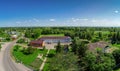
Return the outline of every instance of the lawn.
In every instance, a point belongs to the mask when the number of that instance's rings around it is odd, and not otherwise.
[[[53,50],[51,49],[48,55],[47,60],[44,66],[43,71],[48,71],[49,69],[49,65],[50,65],[49,61],[53,56],[54,58],[55,53],[56,54],[55,50]]]
[[[50,34],[46,35],[40,35],[40,37],[51,36],[64,36],[64,34]]]
[[[30,66],[35,69],[40,67],[41,63],[42,63],[41,59],[37,59],[38,54],[43,54],[43,56],[44,58],[47,52],[46,48],[45,50],[40,49],[36,49],[32,54],[26,55],[21,51],[21,47],[22,48],[20,45],[17,51],[12,50],[14,51],[12,52],[17,62],[21,62],[27,66]],[[14,46],[14,50],[16,47],[17,46]]]

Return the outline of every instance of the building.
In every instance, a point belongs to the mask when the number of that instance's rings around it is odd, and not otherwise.
[[[18,36],[16,35],[11,35],[11,39],[13,40],[17,39]]]
[[[91,51],[95,51],[97,47],[98,48],[100,48],[104,51],[102,52],[108,53],[109,51],[109,46],[107,45],[110,45],[106,42],[102,41],[94,43],[89,43],[88,45],[88,49]]]
[[[56,37],[51,36],[47,37],[49,36],[45,37],[42,37],[37,40],[31,41],[29,45],[32,46],[37,47],[41,47],[45,46],[45,44],[58,43],[58,42],[63,43],[70,43],[71,42],[71,38],[66,36],[62,36],[60,37],[56,36]]]
[[[58,36],[60,37],[56,36],[57,37],[51,36],[47,36],[49,37],[42,37],[39,39],[37,40],[42,40],[46,43],[59,43],[57,42],[63,43],[67,43],[71,42],[71,38],[67,36]]]
[[[33,40],[35,41],[31,41],[29,45],[31,46],[38,47],[43,47],[44,45],[44,41],[38,40]]]

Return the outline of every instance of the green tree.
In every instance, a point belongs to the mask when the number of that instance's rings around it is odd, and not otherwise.
[[[79,57],[79,58],[84,57],[87,50],[87,46],[82,42],[78,44],[77,53]]]
[[[87,55],[82,58],[81,59],[79,64],[80,68],[81,71],[112,71],[113,67],[115,66],[115,62],[112,55],[111,54],[105,55],[104,56],[104,52],[103,54],[101,50],[100,51],[98,50],[96,54],[92,52],[88,52],[85,54]]]
[[[61,47],[62,49],[60,42],[61,41],[59,41],[56,47],[56,53],[60,53],[61,51]]]
[[[120,49],[116,50],[114,50],[113,53],[112,53],[116,62],[116,65],[120,63]]]
[[[77,63],[78,60],[76,55],[73,54],[75,53],[70,53],[72,52],[66,54],[62,53],[59,53],[54,56],[56,57],[54,57],[49,61],[51,65],[49,66],[49,70],[52,71],[79,71]]]
[[[29,47],[22,52],[27,55],[34,53],[32,52],[34,52],[34,48],[30,47]]]
[[[71,45],[72,49],[71,47],[72,51],[73,52],[76,54],[77,48],[78,47],[75,37],[72,42],[72,47]]]

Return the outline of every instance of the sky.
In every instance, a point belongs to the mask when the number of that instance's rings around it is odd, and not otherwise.
[[[111,27],[119,27],[120,25],[120,0],[0,0],[0,27],[21,27],[40,26],[40,27],[45,26],[81,26],[89,26],[96,27],[94,26]]]

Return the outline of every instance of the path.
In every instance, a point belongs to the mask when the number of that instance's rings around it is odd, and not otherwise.
[[[43,62],[40,67],[40,71],[42,71],[44,66],[47,59],[47,56],[50,50],[51,49],[48,49],[45,59],[44,58]]]

